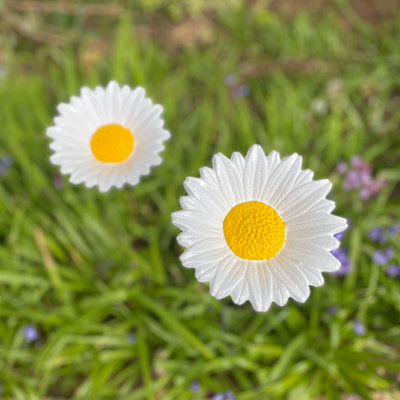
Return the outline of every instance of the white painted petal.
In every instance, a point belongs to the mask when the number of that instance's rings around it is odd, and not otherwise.
[[[232,163],[235,164],[235,165],[238,170],[242,175],[244,168],[245,164],[245,160],[242,154],[238,152],[233,152],[231,158]]]
[[[249,290],[246,279],[242,279],[238,284],[238,285],[233,288],[231,293],[230,294],[235,304],[241,305],[247,301],[248,301],[249,297]]]
[[[258,268],[257,265],[251,265],[247,268],[246,277],[247,283],[249,290],[249,300],[256,311],[262,311],[266,310],[266,298],[267,294],[266,289],[268,283],[265,280],[262,270],[262,268]]]
[[[279,153],[276,151],[271,151],[268,155],[266,161],[267,165],[267,169],[268,171],[272,171],[276,166],[278,166],[281,161],[281,159]]]
[[[298,176],[296,181],[295,186],[296,187],[308,182],[312,181],[314,173],[311,170],[307,169],[306,170],[302,170]]]
[[[279,210],[281,205],[289,194],[295,183],[301,169],[302,158],[297,154],[293,154],[284,160],[274,169],[269,178],[267,184],[267,190],[264,191],[263,197],[266,203]]]
[[[333,235],[344,231],[347,226],[347,221],[343,218],[329,214],[309,214],[305,213],[286,222],[287,235],[293,235],[296,237],[301,237],[305,239],[311,239],[323,235],[329,234]]]
[[[339,240],[333,236],[326,233],[325,235],[312,238],[313,239],[306,238],[301,235],[296,236],[288,238],[287,242],[287,246],[296,245],[307,247],[311,240],[313,244],[330,251],[338,248],[340,244]]]
[[[291,297],[293,297],[297,301],[302,303],[308,298],[310,294],[309,283],[306,277],[301,269],[298,264],[292,261],[286,257],[282,254],[279,260],[279,265],[274,270],[276,274],[280,276],[280,280],[284,282],[287,287]]]
[[[202,203],[204,209],[209,210],[217,209],[221,212],[225,212],[225,210],[229,210],[231,206],[223,195],[218,187],[214,187],[203,179],[191,177],[187,177],[183,183],[185,189],[190,196],[196,199]]]
[[[218,263],[218,261],[226,257],[227,253],[225,244],[221,241],[216,241],[210,238],[205,238],[200,241],[187,248],[182,254],[180,258],[183,265],[187,268],[196,268],[201,267],[205,265]]]
[[[229,295],[236,286],[240,284],[244,277],[246,273],[246,266],[242,262],[237,260],[233,255],[227,255],[226,259],[221,260],[217,267],[216,272],[212,279],[210,281],[210,293],[219,300]]]
[[[172,213],[172,220],[173,224],[179,228],[184,231],[186,230],[195,229],[201,230],[205,235],[212,235],[221,236],[222,224],[212,218],[212,214],[201,210],[190,210],[188,211],[180,211]]]
[[[333,272],[339,269],[341,264],[340,261],[327,250],[320,247],[311,243],[309,243],[307,247],[301,246],[294,246],[289,250],[293,260],[294,259],[301,261],[301,265],[305,264],[324,272]]]
[[[232,207],[236,204],[244,200],[243,191],[242,178],[232,164],[229,159],[220,153],[213,157],[212,161],[213,165],[221,192],[229,204],[230,207]]]
[[[305,212],[310,209],[329,193],[332,185],[328,180],[321,180],[319,181],[312,181],[304,184],[296,188],[287,196],[285,204],[280,206],[280,215],[284,218],[285,222],[297,216],[301,215]]]
[[[268,172],[266,158],[261,146],[257,145],[253,145],[249,150],[246,156],[245,160],[245,164],[243,174],[243,185],[246,198],[247,201],[254,200],[262,200],[262,192],[265,184],[266,184],[268,176]]]

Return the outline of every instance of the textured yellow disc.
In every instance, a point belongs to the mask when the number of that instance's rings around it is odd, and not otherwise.
[[[223,222],[223,229],[225,238],[228,245],[235,255],[243,259],[252,260],[267,260],[272,258],[280,251],[284,244],[285,240],[285,223],[275,209],[262,202],[256,201],[250,201],[237,204],[227,214]]]
[[[126,160],[132,152],[134,145],[134,136],[130,130],[117,124],[110,124],[100,127],[93,135],[90,143],[92,152],[96,159],[102,162],[109,163],[118,163]]]

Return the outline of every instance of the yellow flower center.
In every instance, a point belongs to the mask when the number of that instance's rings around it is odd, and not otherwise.
[[[233,207],[226,216],[223,222],[223,229],[225,238],[228,245],[234,254],[243,259],[250,260],[268,260],[274,257],[281,249],[285,242],[285,223],[275,209],[262,202],[257,201],[241,202]]]
[[[132,152],[135,140],[131,131],[117,124],[110,124],[100,127],[93,135],[90,144],[93,155],[98,160],[105,163],[118,163],[126,160]]]

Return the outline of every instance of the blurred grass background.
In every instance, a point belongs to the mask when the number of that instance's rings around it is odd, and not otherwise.
[[[392,226],[400,217],[400,4],[395,1],[292,1],[232,0],[228,2],[148,0],[98,3],[93,2],[1,0],[0,9],[0,160],[11,160],[0,173],[0,399],[183,399],[207,399],[231,389],[238,400],[297,399],[399,399],[400,355],[400,278],[390,277],[371,258],[379,245],[368,240],[368,231],[375,226]],[[178,231],[170,223],[170,213],[178,209],[178,197],[184,194],[182,183],[186,175],[198,176],[198,170],[217,152],[245,151],[254,143],[260,143],[267,153],[274,148],[285,156],[296,151],[304,156],[304,166],[315,170],[317,178],[328,177],[335,183],[331,196],[337,203],[336,214],[349,218],[352,224],[344,240],[354,269],[343,278],[326,275],[326,286],[312,289],[311,298],[303,305],[291,301],[284,309],[274,305],[267,314],[256,314],[248,303],[238,308],[229,299],[219,302],[209,295],[207,286],[197,282],[192,270],[184,270],[177,259],[182,250],[175,241]],[[49,162],[48,140],[44,133],[55,115],[57,104],[78,93],[80,86],[104,85],[110,80],[145,87],[151,99],[164,105],[166,126],[173,134],[163,155],[164,162],[136,187],[101,194],[96,190],[72,185]],[[375,175],[387,178],[387,185],[373,198],[362,202],[357,194],[345,192],[335,166],[357,154],[373,165]],[[388,239],[399,264],[399,234]],[[27,327],[37,332],[30,338]],[[364,333],[354,327],[361,322]]]

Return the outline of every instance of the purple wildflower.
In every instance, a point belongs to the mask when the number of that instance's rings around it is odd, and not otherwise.
[[[57,190],[62,190],[64,187],[64,185],[62,177],[58,172],[54,177],[54,185]]]
[[[334,237],[339,240],[342,240],[343,239],[345,235],[345,231],[344,231],[334,234]]]
[[[225,399],[223,400],[235,400],[236,398],[233,392],[229,390],[230,391],[225,392]]]
[[[377,195],[382,188],[386,185],[387,181],[386,179],[382,177],[379,177],[374,180],[371,180],[369,187],[370,190],[372,195]]]
[[[195,393],[199,392],[200,388],[200,382],[198,381],[193,381],[190,386],[189,388],[190,392]]]
[[[328,314],[329,313],[331,315],[336,315],[339,310],[339,307],[334,305],[327,307]]]
[[[353,171],[353,170],[348,172],[343,183],[343,188],[347,191],[348,191],[355,189],[359,189],[361,186],[361,180],[360,175],[358,171]]]
[[[400,232],[400,226],[399,224],[395,224],[391,226],[388,229],[388,234],[391,235],[395,235]]]
[[[392,265],[389,265],[386,271],[387,275],[392,278],[396,278],[396,277],[400,276],[400,266],[395,264],[390,264]]]
[[[385,235],[384,228],[379,226],[371,229],[370,230],[368,234],[369,239],[372,241],[382,243],[385,241]]]
[[[356,169],[362,172],[367,172],[369,175],[372,171],[372,169],[371,165],[363,161],[361,157],[358,155],[356,155],[352,157],[351,161],[351,165]]]
[[[31,325],[26,325],[24,328],[24,334],[26,341],[30,343],[31,342],[35,341],[39,338],[39,334],[35,327]]]
[[[372,258],[375,263],[382,266],[383,265],[387,264],[394,256],[394,252],[392,248],[389,247],[383,250],[379,250],[374,253]]]
[[[346,173],[348,169],[347,163],[343,161],[342,161],[337,164],[336,169],[337,172],[342,175]]]
[[[240,84],[238,85],[232,89],[232,96],[236,98],[244,97],[249,95],[251,91],[250,87],[246,84]]]
[[[355,322],[354,320],[354,325],[353,327],[355,334],[359,336],[363,336],[365,333],[365,328],[362,322],[358,320],[356,320]]]
[[[229,390],[223,393],[219,393],[214,395],[211,399],[212,400],[235,400],[236,398],[233,392]]]
[[[14,158],[10,155],[8,155],[1,158],[0,159],[0,175],[4,175],[7,171],[9,167],[13,164],[14,160]]]
[[[137,342],[137,338],[135,333],[133,332],[128,332],[127,337],[127,341],[131,344],[135,344]]]
[[[359,196],[363,201],[368,200],[371,196],[376,196],[379,192],[386,184],[386,179],[382,178],[372,179],[372,166],[364,161],[360,156],[356,155],[351,160],[351,169],[347,171],[346,165],[342,164],[340,166],[339,172],[343,174],[347,172],[343,182],[343,187],[345,191],[359,190]],[[339,167],[339,163],[337,167]]]
[[[330,251],[332,255],[333,254],[341,263],[340,269],[332,273],[332,275],[338,277],[342,277],[348,274],[352,269],[352,265],[350,260],[348,257],[348,249],[346,248],[341,248]]]

